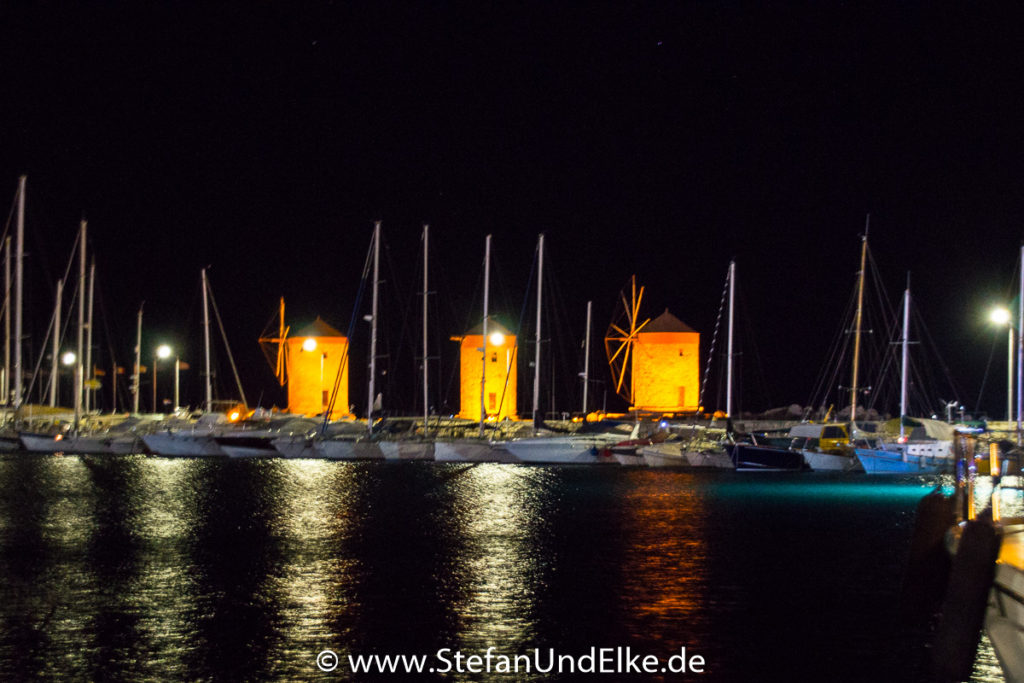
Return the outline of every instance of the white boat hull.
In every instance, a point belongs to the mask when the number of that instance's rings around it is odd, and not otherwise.
[[[1007,681],[1024,682],[1024,539],[1024,526],[1018,519],[1016,523],[1007,524],[1003,529],[1003,538],[985,618],[985,629],[1003,669]]]
[[[710,468],[734,469],[734,465],[728,454],[723,451],[707,453],[695,451],[685,451],[682,444],[676,443],[666,443],[647,446],[642,449],[643,458],[647,467]]]
[[[438,462],[484,462],[513,463],[517,460],[508,452],[485,441],[469,439],[447,441],[439,440],[434,443],[434,459]]]
[[[857,457],[865,472],[872,474],[903,473],[952,473],[955,461],[949,448],[924,447],[914,444],[906,444],[892,449],[855,449]]]
[[[844,455],[829,453],[825,453],[809,450],[802,450],[805,461],[812,471],[832,471],[855,472],[863,472],[864,469],[856,455]]]
[[[138,452],[138,449],[133,450],[131,445],[135,442],[122,442],[119,450],[115,450],[115,438],[107,435],[83,435],[73,436],[55,435],[21,434],[21,443],[25,450],[34,453],[46,454],[61,453],[90,454],[100,455],[105,454],[124,454]]]
[[[271,442],[278,455],[287,458],[316,458],[321,457],[315,447],[315,443],[313,439],[305,437],[289,436],[274,438]]]
[[[434,443],[430,441],[406,440],[385,440],[377,443],[385,460],[394,461],[416,460],[427,461],[434,460]]]
[[[323,439],[315,443],[315,449],[320,457],[333,460],[383,460],[384,456],[378,444],[374,442],[362,440],[338,439]]]
[[[219,445],[226,455],[231,458],[258,458],[279,457],[279,452],[268,443],[268,447],[243,446],[223,443]]]
[[[24,450],[33,453],[51,454],[59,452],[73,452],[73,439],[70,437],[66,438],[62,435],[48,435],[22,434],[20,437],[21,444]]]
[[[617,462],[621,466],[631,467],[646,466],[644,458],[641,453],[634,453],[630,454],[622,453],[613,453],[612,456]]]
[[[534,464],[603,464],[618,465],[618,462],[607,448],[623,440],[621,435],[614,436],[547,437],[516,439],[502,443],[501,447],[510,453],[520,462]]]
[[[225,457],[225,453],[218,445],[211,434],[172,432],[163,432],[145,435],[142,439],[147,449],[157,455],[169,457]]]
[[[686,451],[684,454],[691,468],[703,468],[734,469],[734,465],[728,453],[724,451],[707,453]]]

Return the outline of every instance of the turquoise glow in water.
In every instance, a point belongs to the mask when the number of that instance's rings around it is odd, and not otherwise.
[[[714,489],[717,495],[746,497],[753,496],[763,499],[782,498],[788,500],[799,499],[803,500],[872,501],[879,503],[889,502],[899,505],[915,502],[938,486],[951,493],[954,485],[951,476],[917,476],[896,478],[847,475],[840,477],[834,475],[802,474],[795,480],[792,475],[777,476],[773,473],[750,473],[736,476],[745,476],[746,480],[730,480],[715,484]]]

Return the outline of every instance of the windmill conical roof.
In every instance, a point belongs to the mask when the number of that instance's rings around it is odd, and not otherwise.
[[[512,335],[512,333],[500,323],[495,320],[488,320],[488,333],[499,332],[507,336]],[[483,323],[482,321],[466,332],[466,335],[481,335],[483,331]]]
[[[318,316],[313,322],[300,329],[290,333],[291,337],[306,337],[323,338],[332,337],[343,338],[346,336],[325,322]]]
[[[685,333],[695,333],[696,331],[672,314],[666,308],[663,314],[651,321],[640,330],[640,334],[647,333],[674,332]]]

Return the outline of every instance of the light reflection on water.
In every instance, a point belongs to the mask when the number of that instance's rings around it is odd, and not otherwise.
[[[452,498],[450,517],[457,547],[443,581],[452,581],[455,587],[453,609],[455,620],[453,648],[464,650],[484,650],[497,642],[515,652],[536,637],[533,628],[536,610],[534,599],[541,576],[540,558],[533,550],[531,541],[541,531],[540,502],[545,490],[548,473],[541,469],[511,468],[493,463],[451,470],[449,479]]]
[[[694,485],[694,475],[680,472],[655,472],[636,469],[628,473],[624,509],[624,537],[629,541],[622,566],[622,599],[630,633],[658,642],[660,651],[670,651],[678,642],[694,643],[708,621],[705,613],[709,608],[709,550],[705,532],[708,511],[705,499]]]
[[[584,654],[591,647],[627,646],[666,658],[684,646],[707,657],[710,680],[744,680],[754,671],[801,675],[829,666],[832,679],[870,680],[886,638],[880,623],[894,601],[916,501],[943,478],[766,477],[607,468],[551,468],[496,465],[342,463],[316,460],[252,460],[10,456],[0,462],[0,678],[301,680],[316,677],[315,654],[328,647],[340,653],[432,653],[443,647],[475,654],[493,645],[507,655],[551,646],[561,653]],[[974,680],[999,680],[990,646],[982,646]]]

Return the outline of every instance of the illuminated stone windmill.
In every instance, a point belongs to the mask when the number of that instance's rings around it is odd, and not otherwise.
[[[630,402],[630,410],[669,413],[692,412],[698,410],[699,384],[699,334],[667,310],[654,320],[639,318],[644,288],[638,287],[634,275],[627,290],[620,291],[620,305],[605,337],[605,346],[616,392]]]
[[[488,419],[516,418],[517,382],[516,336],[494,320],[488,320],[487,367],[485,378],[485,410]],[[474,420],[480,420],[482,359],[483,339],[481,322],[462,336],[450,338],[460,342],[460,408],[459,417]]]
[[[310,325],[293,332],[284,322],[284,299],[280,304],[280,327],[277,337],[260,337],[261,345],[276,345],[275,373],[281,386],[287,385],[289,413],[318,416],[328,410],[332,391],[337,379],[338,387],[331,419],[349,414],[348,395],[348,365],[346,361],[348,342],[344,335],[318,317]]]

